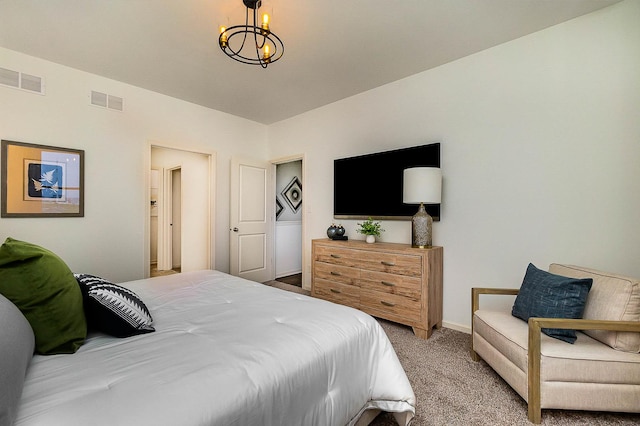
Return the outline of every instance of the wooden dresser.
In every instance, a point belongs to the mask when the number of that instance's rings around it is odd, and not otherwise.
[[[403,244],[377,242],[370,245],[361,240],[335,241],[328,239],[312,240],[312,296],[359,309],[374,316],[411,326],[418,337],[426,339],[431,335],[433,328],[440,328],[442,324],[442,305],[443,247],[434,247],[423,249],[413,248],[409,245]]]

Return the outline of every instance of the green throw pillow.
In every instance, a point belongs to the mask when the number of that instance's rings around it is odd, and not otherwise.
[[[35,334],[35,350],[41,354],[74,353],[84,342],[87,332],[86,322],[83,311],[82,293],[73,274],[65,263],[56,255],[50,251],[39,246],[9,238],[0,247],[0,293],[13,302],[28,320]]]

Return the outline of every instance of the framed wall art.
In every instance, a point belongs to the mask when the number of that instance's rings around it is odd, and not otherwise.
[[[84,217],[84,151],[80,150],[2,140],[1,188],[2,192],[1,209],[1,218],[19,217]]]
[[[302,185],[298,177],[296,175],[283,190],[281,193],[282,196],[295,214],[297,212],[302,202]]]

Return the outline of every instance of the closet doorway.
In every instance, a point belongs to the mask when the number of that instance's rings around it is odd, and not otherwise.
[[[151,182],[150,195],[151,199],[149,243],[150,253],[150,271],[155,275],[204,269],[210,269],[213,263],[211,246],[213,225],[212,217],[211,192],[213,187],[212,176],[212,154],[201,153],[156,146],[151,146]]]
[[[303,286],[303,243],[303,160],[300,156],[274,162],[275,170],[275,189],[276,209],[275,232],[275,248],[274,252],[275,266],[275,280],[301,287]]]

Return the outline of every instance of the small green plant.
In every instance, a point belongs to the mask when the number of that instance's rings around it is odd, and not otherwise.
[[[377,221],[374,222],[370,216],[369,219],[361,223],[356,224],[360,227],[356,231],[359,233],[366,235],[371,235],[379,237],[384,230],[381,226],[381,223]]]

